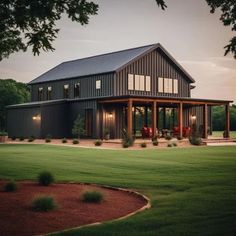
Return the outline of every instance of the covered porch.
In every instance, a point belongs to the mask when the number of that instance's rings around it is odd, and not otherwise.
[[[211,119],[211,106],[225,106],[225,138],[230,138],[230,122],[229,105],[231,101],[187,98],[159,97],[136,97],[128,96],[126,97],[122,97],[101,99],[99,102],[99,114],[100,138],[104,138],[104,131],[108,129],[111,134],[111,138],[121,138],[121,133],[124,128],[130,136],[143,137],[144,129],[149,129],[147,137],[150,138],[156,136],[172,135],[177,136],[181,139],[189,135],[189,131],[187,132],[194,124],[201,130],[201,134],[203,138],[207,139],[212,130]]]

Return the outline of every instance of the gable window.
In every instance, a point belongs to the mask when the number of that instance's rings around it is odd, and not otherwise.
[[[80,83],[76,83],[74,87],[74,97],[77,98],[75,97],[80,97]]]
[[[51,100],[52,98],[52,88],[50,85],[47,89],[47,100]]]
[[[39,87],[38,90],[38,101],[42,101],[43,99],[43,87]]]
[[[140,91],[144,91],[145,89],[145,77],[142,75],[140,75],[139,78],[139,89]]]
[[[173,80],[174,84],[173,83],[174,87],[173,92],[175,94],[178,94],[178,80],[176,79]]]
[[[172,93],[172,79],[166,78],[164,78],[164,93]]]
[[[101,89],[101,80],[96,80],[96,89]]]
[[[128,90],[133,90],[134,88],[134,75],[132,74],[128,74]]]
[[[161,77],[159,77],[158,80],[158,91],[159,93],[163,93],[164,91],[164,85],[163,80],[165,80]]]
[[[69,98],[69,84],[65,84],[63,88],[63,97],[65,98]]]
[[[151,80],[150,76],[146,76],[146,91],[150,91],[151,89]]]
[[[140,86],[139,75],[135,75],[135,90],[140,90]]]

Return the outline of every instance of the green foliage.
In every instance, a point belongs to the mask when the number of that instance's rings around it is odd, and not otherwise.
[[[36,139],[35,138],[34,136],[30,136],[30,139],[29,137],[28,142],[32,142]]]
[[[11,139],[13,141],[17,140],[16,139],[16,136],[12,136]]]
[[[19,141],[24,141],[25,138],[22,136],[20,136],[19,139]]]
[[[165,139],[167,140],[171,140],[172,138],[172,136],[170,135],[166,135]]]
[[[175,147],[176,147],[179,145],[175,142],[171,144]]]
[[[0,79],[0,130],[6,130],[6,106],[13,105],[11,104],[16,104],[28,102],[30,101],[30,91],[29,87],[25,84],[23,83],[17,82],[11,79]],[[0,43],[1,45],[1,41],[0,39]],[[1,25],[1,20],[0,23]],[[0,34],[1,36],[1,31]]]
[[[133,146],[134,142],[134,137],[130,137],[127,133],[125,129],[122,131],[123,140],[122,138],[122,146],[125,148],[129,148],[127,147]]]
[[[144,148],[148,147],[147,146],[146,142],[142,142],[140,145],[140,147]]]
[[[17,190],[17,185],[15,181],[9,181],[11,182],[7,182],[4,187],[4,191],[7,192],[13,192]]]
[[[32,202],[32,208],[34,211],[43,212],[47,212],[53,210],[57,208],[57,205],[53,197],[49,196],[45,196],[41,195],[43,196],[39,196],[35,198]]]
[[[102,140],[99,139],[94,142],[95,146],[101,146],[102,144]]]
[[[63,138],[62,141],[62,143],[67,143],[67,139],[65,138]]]
[[[48,134],[45,139],[46,144],[47,143],[51,142],[51,140],[52,136],[49,134]]]
[[[84,193],[83,194],[81,199],[83,202],[90,203],[100,203],[104,198],[102,193],[95,191],[88,191]]]
[[[190,136],[189,138],[189,142],[193,145],[200,146],[198,145],[202,145],[202,139],[199,137]]]
[[[4,131],[0,131],[0,136],[7,136],[8,134],[8,133]]]
[[[172,147],[172,145],[173,144],[169,143],[168,142],[167,147]]]
[[[44,171],[39,174],[37,180],[38,178],[38,182],[40,185],[47,186],[51,185],[55,180],[53,174],[48,171]]]
[[[72,130],[72,134],[78,137],[78,138],[85,133],[84,126],[85,126],[84,124],[84,120],[79,114],[74,122],[73,128]]]
[[[152,141],[153,146],[158,146],[158,140],[153,140],[155,141]]]
[[[77,139],[73,139],[72,143],[75,144],[79,144],[79,140]]]
[[[157,135],[156,135],[152,137],[152,141],[157,141],[158,137]]]
[[[32,47],[32,51],[34,55],[38,55],[42,51],[53,51],[54,49],[52,43],[57,37],[59,30],[55,25],[58,25],[57,21],[61,19],[61,17],[66,15],[73,21],[80,23],[81,25],[88,24],[90,16],[97,14],[98,9],[98,5],[92,2],[86,0],[78,1],[69,0],[45,1],[36,0],[32,1],[9,0],[5,1],[1,1],[0,6],[0,30],[0,61],[4,58],[9,56],[12,53],[20,51],[25,51],[30,47]]]
[[[225,128],[225,107],[223,106],[216,106],[212,108],[212,120],[213,130],[216,131],[223,131]],[[232,105],[231,107],[230,105],[230,130],[235,131],[236,131],[236,105]]]

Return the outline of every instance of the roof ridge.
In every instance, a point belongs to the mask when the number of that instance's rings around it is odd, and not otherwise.
[[[158,44],[159,43],[153,43],[155,44],[145,45],[133,48],[129,48],[116,51],[110,52],[105,53],[91,56],[81,58],[72,60],[65,61],[59,64],[62,64],[70,62],[82,60],[87,59],[96,58],[94,57],[104,56],[106,55],[118,53],[131,50],[139,49],[141,48],[154,46]]]

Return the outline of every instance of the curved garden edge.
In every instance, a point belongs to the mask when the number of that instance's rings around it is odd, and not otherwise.
[[[143,211],[151,208],[151,200],[145,195],[133,190],[129,189],[122,188],[118,187],[115,187],[107,185],[102,185],[90,183],[80,183],[72,182],[68,182],[66,183],[73,184],[78,184],[85,185],[94,186],[102,188],[109,189],[113,190],[126,192],[130,194],[133,194],[142,199],[145,200],[146,204],[142,207],[139,209],[124,216],[106,221],[99,222],[95,222],[90,224],[83,225],[76,227],[71,228],[59,231],[57,231],[46,234],[47,236],[51,235],[55,235],[60,233],[64,233],[68,232],[72,230],[76,230],[84,228],[89,227],[100,225],[104,223],[114,222],[119,221],[126,219]],[[36,235],[39,236],[44,236],[42,235]]]

